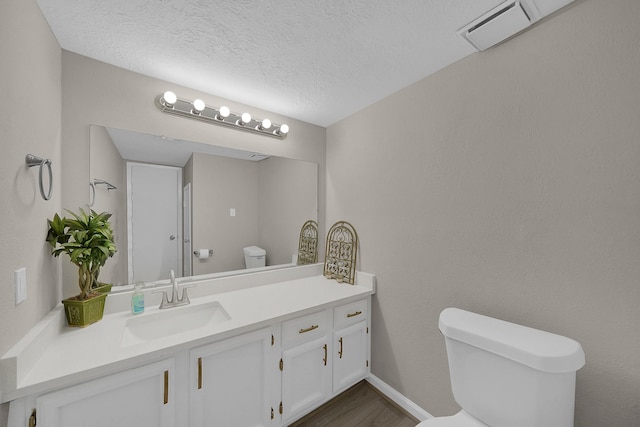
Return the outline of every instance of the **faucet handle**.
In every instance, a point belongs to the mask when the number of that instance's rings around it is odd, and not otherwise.
[[[152,290],[152,293],[162,293],[162,298],[160,306],[160,308],[163,308],[169,303],[168,298],[168,294],[166,290],[162,289],[158,289],[156,290]]]
[[[196,286],[193,284],[191,284],[187,285],[183,285],[179,288],[183,290],[179,299],[179,302],[187,304],[191,303],[190,302],[187,292],[188,288],[191,288]]]

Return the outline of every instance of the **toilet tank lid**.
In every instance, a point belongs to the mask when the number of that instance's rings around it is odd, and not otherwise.
[[[262,256],[266,254],[266,250],[256,246],[251,246],[243,248],[244,253],[250,256]]]
[[[559,373],[576,371],[585,365],[585,356],[581,345],[575,340],[562,336],[478,314],[455,308],[447,308],[441,313],[439,321],[439,328],[446,337],[466,343],[544,372]]]

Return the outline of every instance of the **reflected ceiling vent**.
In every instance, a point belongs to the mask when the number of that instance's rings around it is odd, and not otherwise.
[[[523,1],[515,1],[511,0],[504,3],[480,17],[459,31],[458,33],[470,43],[479,51],[485,50],[520,32],[541,18],[541,17],[534,4]]]
[[[271,156],[259,153],[253,153],[249,156],[249,160],[256,161],[260,161],[268,158]]]

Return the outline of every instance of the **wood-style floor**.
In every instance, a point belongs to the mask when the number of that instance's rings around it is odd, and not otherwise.
[[[316,410],[288,427],[415,427],[419,422],[381,394],[366,381],[362,381],[339,395]]]

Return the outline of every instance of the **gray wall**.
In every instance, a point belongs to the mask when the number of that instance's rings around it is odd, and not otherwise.
[[[318,166],[314,163],[275,157],[256,162],[203,154],[194,154],[185,173],[192,181],[193,249],[209,248],[214,250],[214,256],[205,260],[193,259],[193,275],[245,269],[243,247],[256,245],[266,250],[266,266],[290,263],[297,248],[300,228],[306,220],[317,217],[317,192],[310,193],[308,189],[317,187]],[[230,217],[230,208],[236,209],[236,216]]]
[[[438,416],[457,410],[450,396],[444,347],[436,325],[441,308],[454,305],[563,334],[581,341],[587,354],[587,365],[578,373],[576,426],[630,426],[640,420],[640,345],[637,337],[640,265],[640,200],[638,196],[640,153],[640,35],[636,19],[640,14],[638,0],[577,0],[574,6],[503,45],[468,58],[327,129],[327,216],[324,220],[324,129],[290,120],[292,133],[283,141],[246,138],[245,134],[161,114],[153,106],[153,97],[169,88],[193,99],[198,93],[66,52],[62,53],[33,0],[0,2],[0,49],[3,55],[0,82],[6,100],[0,104],[0,128],[3,132],[0,161],[0,237],[4,243],[0,258],[0,323],[13,327],[0,329],[0,353],[4,353],[61,298],[58,262],[52,259],[43,240],[47,219],[64,207],[75,209],[87,199],[89,124],[93,123],[310,160],[320,164],[320,226],[346,218],[357,227],[362,243],[360,268],[378,274],[379,292],[374,301],[372,372]],[[39,197],[35,171],[24,168],[24,155],[29,152],[51,158],[54,163],[54,198],[46,203]],[[13,270],[27,266],[28,301],[14,307]],[[401,111],[408,116],[392,117],[393,131],[385,127],[391,111]],[[204,102],[220,106],[221,99],[209,95]],[[0,408],[0,425],[6,420],[6,405]],[[33,117],[34,99],[43,114]],[[68,295],[76,290],[73,282],[65,287]],[[227,102],[234,111],[243,107]]]
[[[583,344],[587,362],[577,377],[576,426],[628,426],[640,424],[640,342],[637,329],[640,324],[640,30],[640,3],[636,0],[583,0],[504,44],[461,61],[328,128],[327,133],[327,224],[344,218],[356,226],[361,240],[361,269],[378,275],[378,292],[373,301],[372,372],[435,415],[451,414],[458,409],[451,395],[443,338],[436,327],[440,310],[455,306],[572,337]]]
[[[258,235],[258,162],[195,153],[192,157],[193,161],[192,204],[192,233],[193,249],[206,248],[213,249],[214,256],[205,260],[193,259],[193,275],[245,269],[243,247],[257,245]],[[230,208],[236,209],[236,216],[230,217]]]
[[[324,220],[324,170],[326,129],[214,96],[138,74],[63,50],[62,57],[62,140],[62,155],[74,168],[64,170],[62,178],[63,192],[62,207],[76,209],[87,202],[87,185],[89,178],[89,137],[90,123],[137,132],[168,136],[172,138],[199,142],[309,161],[319,164],[321,173],[319,194],[320,204],[320,221]],[[233,111],[248,110],[257,117],[270,117],[274,122],[290,124],[291,132],[284,140],[275,139],[175,116],[162,113],[154,104],[154,99],[166,90],[172,90],[180,96],[189,99],[201,98],[209,105],[227,105]],[[63,294],[69,295],[76,291],[72,284],[76,273],[63,263]]]
[[[4,96],[0,106],[0,239],[2,246],[0,253],[0,353],[3,354],[55,305],[61,296],[58,286],[60,273],[59,262],[50,256],[49,247],[44,240],[47,228],[46,220],[61,208],[61,177],[63,164],[61,158],[61,50],[34,1],[9,0],[0,2],[0,51],[2,55],[0,70],[0,92]],[[45,201],[41,198],[37,181],[38,169],[25,167],[25,156],[29,153],[51,159],[53,170],[53,194],[51,200]],[[12,272],[26,266],[27,280],[27,300],[16,307]],[[8,405],[0,405],[0,426],[6,424]]]
[[[59,263],[51,257],[49,247],[45,240],[48,220],[61,208],[61,176],[65,164],[61,160],[61,50],[34,1],[0,1],[0,51],[2,55],[0,70],[0,93],[4,94],[0,107],[1,154],[0,159],[0,238],[2,245],[0,257],[0,353],[4,353],[56,304],[60,296],[57,287],[59,280]],[[25,165],[25,157],[28,153],[51,159],[53,171],[53,195],[50,201],[43,201],[38,184],[38,167],[29,169]],[[27,300],[16,307],[12,272],[22,267],[27,268]]]
[[[9,0],[0,2],[0,51],[3,55],[0,70],[0,88],[4,98],[0,105],[0,128],[2,132],[0,164],[0,238],[3,243],[0,255],[0,325],[0,355],[4,353],[64,297],[78,293],[76,273],[67,259],[52,259],[45,237],[47,228],[46,220],[65,208],[76,209],[88,203],[90,124],[97,124],[147,133],[163,134],[174,138],[204,142],[320,163],[320,172],[324,175],[325,143],[325,129],[320,127],[249,107],[253,114],[289,124],[291,131],[285,140],[268,139],[163,114],[154,106],[153,99],[166,90],[173,90],[187,98],[201,97],[210,105],[227,105],[234,111],[244,110],[247,106],[134,73],[61,50],[34,0]],[[25,168],[24,158],[27,152],[53,160],[53,197],[48,203],[41,199],[37,185],[37,170]],[[14,303],[13,271],[22,267],[27,267],[28,299],[17,307]],[[320,219],[324,218],[324,180],[322,176],[320,187]],[[7,405],[0,405],[0,426],[6,424]]]
[[[98,212],[108,212],[112,214],[110,219],[114,233],[115,244],[119,251],[101,268],[100,279],[107,283],[116,284],[128,283],[128,262],[126,249],[127,245],[127,211],[126,198],[127,194],[126,171],[126,164],[113,142],[107,130],[101,126],[90,126],[90,180],[99,179],[106,181],[115,186],[117,190],[109,190],[103,185],[96,185],[94,203],[92,209]]]
[[[278,157],[271,157],[259,162],[258,175],[259,186],[258,191],[259,202],[258,227],[258,245],[267,251],[267,265],[274,265],[290,263],[293,255],[297,254],[300,229],[305,222],[310,219],[317,219],[317,200],[316,193],[308,190],[317,188],[318,176],[318,169],[317,164],[292,160]]]

